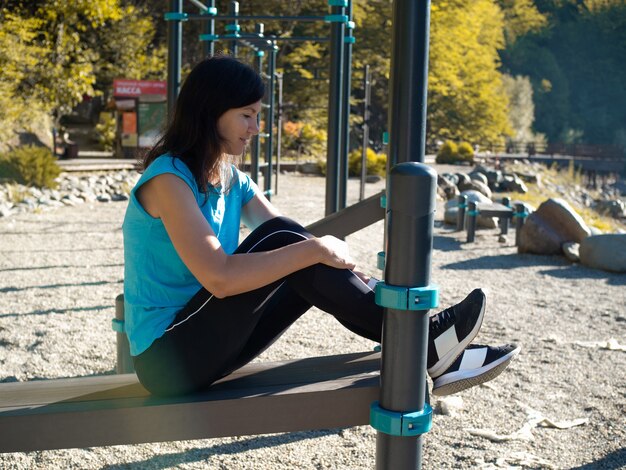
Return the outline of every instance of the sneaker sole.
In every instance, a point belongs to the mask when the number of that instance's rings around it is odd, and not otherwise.
[[[483,304],[476,323],[474,327],[471,331],[456,347],[452,349],[432,367],[427,370],[429,376],[433,379],[442,375],[463,352],[465,349],[477,335],[481,328],[486,307],[486,299]]]
[[[495,378],[505,370],[513,358],[522,350],[518,348],[498,360],[496,367],[491,365],[469,371],[458,372],[450,374],[450,377],[445,380],[443,384],[438,385],[436,379],[433,387],[432,394],[438,396],[444,396],[454,394],[489,381]],[[476,375],[468,375],[468,372],[474,374]]]

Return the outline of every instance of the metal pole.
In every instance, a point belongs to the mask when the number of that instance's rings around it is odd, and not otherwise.
[[[393,38],[391,62],[389,127],[390,135],[390,152],[391,166],[404,161],[424,161],[425,150],[428,60],[429,29],[430,19],[430,0],[395,0],[393,8]]]
[[[205,56],[213,56],[215,52],[215,41],[211,40],[207,40],[204,45],[204,50]],[[215,34],[215,19],[211,19],[205,23],[204,31],[206,34],[213,35]],[[208,0],[205,5],[210,8],[215,8],[215,0]]]
[[[338,205],[339,210],[345,208],[347,204],[347,184],[349,175],[348,168],[348,156],[350,145],[350,113],[352,54],[352,45],[354,38],[352,31],[352,22],[345,28],[344,47],[343,78],[342,103],[341,138],[342,139],[340,158]],[[353,11],[353,7],[352,0],[348,0],[347,13],[349,21],[352,21]]]
[[[275,187],[274,194],[278,194],[278,182],[280,171],[281,146],[282,142],[282,124],[283,102],[283,73],[276,73],[278,92],[277,117],[277,129],[276,162],[276,170]]]
[[[231,1],[230,6],[229,13],[236,17],[239,15],[239,2],[235,1]],[[239,30],[238,20],[234,20],[233,23],[229,24],[226,29],[233,34],[237,34]],[[238,41],[235,39],[231,41],[231,54],[234,58],[238,56]]]
[[[261,140],[260,133],[254,137],[252,143],[251,162],[250,169],[251,179],[258,184],[259,170],[259,164],[261,153]],[[259,75],[262,73],[262,69],[264,52],[257,49],[255,57],[255,67],[256,71]],[[260,35],[263,35],[264,29],[264,24],[260,23],[255,25],[255,32]],[[260,124],[261,118],[261,112],[257,116],[257,124]]]
[[[457,199],[458,203],[457,221],[456,230],[459,231],[463,231],[465,227],[465,220],[467,204],[467,195],[459,195]]]
[[[364,91],[363,114],[363,123],[362,158],[360,190],[359,200],[364,200],[364,189],[367,171],[367,151],[369,143],[369,127],[370,111],[371,89],[371,78],[369,65],[364,65],[364,80],[363,85]]]
[[[182,24],[180,20],[168,21],[168,68],[167,91],[167,104],[168,118],[171,122],[174,114],[176,99],[178,95],[181,79],[182,45]],[[182,0],[170,0],[170,12],[175,13],[182,13],[183,9]]]
[[[327,153],[325,216],[338,211],[339,201],[339,182],[340,172],[339,165],[342,145],[340,132],[342,117],[342,97],[343,75],[344,45],[343,41],[345,28],[343,22],[335,22],[331,23],[330,66],[329,95],[329,105]],[[331,7],[331,15],[345,15],[345,7],[336,5]]]
[[[267,123],[266,160],[267,165],[264,183],[265,194],[268,199],[271,200],[271,182],[273,171],[273,136],[274,120],[275,98],[275,92],[276,82],[275,78],[276,70],[276,57],[278,48],[274,41],[270,50],[269,59],[269,106],[267,116]]]
[[[389,196],[387,203],[388,219],[388,239],[385,270],[385,284],[397,288],[420,288],[429,286],[435,206],[436,171],[425,164],[414,162],[404,162],[391,169]],[[411,309],[412,298],[410,294],[404,300],[404,309],[387,308],[384,313],[382,343],[380,406],[383,410],[398,413],[429,413],[427,405],[426,368],[428,346],[428,309],[436,305],[436,300],[430,303],[423,300],[428,295],[421,290],[414,302],[420,302],[419,309]],[[379,431],[377,435],[376,468],[389,470],[421,468],[422,434],[431,428],[417,427],[419,434],[410,434],[411,425],[408,426],[409,434],[401,435]]]

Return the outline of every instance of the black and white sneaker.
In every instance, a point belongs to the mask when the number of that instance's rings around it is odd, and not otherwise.
[[[435,378],[443,374],[458,357],[476,336],[481,327],[486,305],[486,297],[482,289],[475,289],[460,303],[446,309],[430,318],[427,371],[431,378]]]
[[[498,376],[509,364],[512,359],[520,352],[521,348],[512,343],[497,347],[478,345],[470,345],[443,374],[433,380],[433,387],[432,394],[440,396],[453,394],[491,380]]]

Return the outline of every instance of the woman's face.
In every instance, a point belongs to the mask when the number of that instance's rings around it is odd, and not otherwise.
[[[223,140],[222,151],[227,154],[234,155],[241,155],[246,147],[249,143],[251,137],[259,133],[259,127],[257,123],[257,116],[261,109],[261,100],[250,105],[245,106],[241,108],[233,108],[228,110],[218,119],[217,128],[219,134]]]

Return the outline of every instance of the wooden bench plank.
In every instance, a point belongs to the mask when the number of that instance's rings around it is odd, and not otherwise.
[[[380,353],[359,353],[265,364],[251,364],[220,381],[205,392],[183,397],[167,398],[151,397],[132,374],[0,384],[0,452],[10,452],[180,440],[332,428],[367,424],[369,420],[369,404],[378,398]]]
[[[505,217],[510,218],[513,216],[514,210],[511,208],[499,203],[477,203],[477,208],[481,216],[490,217],[498,217],[500,218]]]

